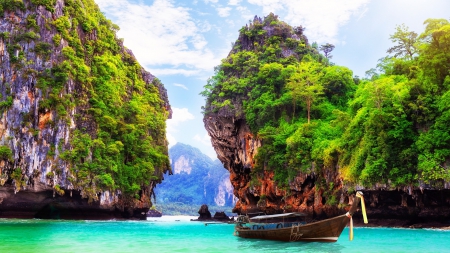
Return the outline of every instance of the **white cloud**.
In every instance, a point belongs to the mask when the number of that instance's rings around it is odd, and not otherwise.
[[[235,24],[234,20],[228,19],[226,19],[225,22],[231,26],[234,26]],[[235,35],[234,33],[233,35]]]
[[[193,138],[194,142],[192,145],[193,145],[200,149],[202,153],[206,154],[207,155],[212,159],[214,160],[217,159],[217,154],[213,148],[211,142],[210,136],[206,133],[202,136],[200,134],[196,134]]]
[[[222,17],[226,17],[230,15],[231,8],[229,7],[220,7],[216,8],[217,11],[219,16]]]
[[[265,16],[271,12],[276,14],[278,11],[283,9],[285,4],[286,5],[291,5],[291,4],[298,7],[302,7],[298,0],[294,1],[290,0],[248,0],[249,3],[263,7],[263,12]]]
[[[211,139],[210,137],[207,133],[203,136],[201,136],[198,134],[193,137],[193,141],[194,140],[208,146],[211,146]]]
[[[96,2],[105,14],[121,27],[118,36],[125,38],[124,44],[133,51],[140,64],[150,69],[165,65],[169,65],[173,70],[184,69],[176,73],[187,74],[197,74],[202,71],[211,71],[214,66],[220,63],[220,58],[215,55],[207,46],[208,43],[203,34],[211,29],[211,25],[205,20],[201,21],[195,20],[190,13],[191,9],[184,7],[178,7],[170,0],[154,0],[151,5],[146,5],[141,2],[132,2],[128,0],[96,0]]]
[[[206,4],[211,3],[216,3],[219,1],[217,0],[204,0],[204,1]]]
[[[206,20],[198,20],[200,21],[196,21],[196,23],[198,27],[201,32],[207,32],[211,30],[212,29],[212,25]]]
[[[178,68],[149,68],[149,70],[153,75],[158,76],[176,75],[179,74],[186,76],[197,76],[202,73],[201,72],[200,70],[193,70]]]
[[[169,142],[169,147],[170,147],[177,143],[177,141],[174,136],[174,132],[175,133],[179,131],[178,126],[182,123],[191,120],[195,119],[194,115],[188,111],[188,108],[180,108],[172,107],[172,119],[168,119],[166,122],[167,131],[166,136]]]
[[[173,107],[172,110],[172,119],[168,120],[167,125],[168,128],[177,126],[181,123],[186,121],[191,120],[195,118],[193,114],[188,111],[188,108],[179,108]]]
[[[357,21],[358,21],[365,15],[368,10],[368,8],[366,7],[364,8],[360,11],[358,18],[357,17]]]
[[[240,5],[238,4],[242,1],[240,0],[229,0],[228,5]]]
[[[240,12],[242,17],[244,20],[248,20],[253,19],[255,14],[251,13],[245,6],[237,6],[236,9]]]
[[[172,84],[177,87],[180,87],[186,90],[188,90],[188,89],[185,85],[177,83]]]
[[[336,43],[336,38],[338,34],[338,29],[349,21],[350,17],[354,15],[360,18],[367,10],[366,6],[370,0],[342,0],[338,1],[332,0],[252,0],[248,0],[249,3],[263,7],[264,16],[272,12],[276,14],[277,12],[283,10],[287,12],[283,20],[293,26],[297,26],[301,25],[306,28],[305,33],[311,41],[316,41],[319,43]]]
[[[166,132],[166,138],[168,142],[168,148],[170,148],[176,144],[177,142],[176,138],[170,133],[168,132]]]

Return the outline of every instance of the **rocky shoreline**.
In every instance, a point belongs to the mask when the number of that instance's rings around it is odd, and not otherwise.
[[[364,224],[362,219],[353,219],[354,225],[356,227],[375,227],[373,228],[380,227],[392,228],[421,229],[435,229],[450,230],[450,223],[445,223],[433,221],[427,221],[412,223],[408,221],[396,219],[372,219],[368,216],[369,224]]]
[[[0,218],[10,218],[31,219],[35,218],[42,219],[55,219],[78,220],[100,220],[123,219],[145,219],[145,215],[150,208],[118,208],[117,205],[107,204],[96,201],[89,203],[87,199],[81,196],[80,191],[74,190],[70,191],[66,190],[64,196],[56,195],[52,189],[23,190],[15,193],[13,187],[0,187]]]
[[[354,226],[363,227],[382,227],[397,228],[426,229],[439,229],[450,230],[450,224],[448,223],[443,223],[432,221],[428,221],[413,223],[403,221],[405,220],[385,219],[371,219],[373,220],[369,220],[369,224],[364,224],[363,222],[359,222]]]
[[[31,219],[35,218],[44,219],[91,220],[134,219],[146,220],[148,208],[126,209],[120,209],[113,205],[102,205],[98,202],[88,203],[87,199],[82,198],[79,191],[66,192],[63,196],[56,194],[50,189],[37,189],[33,191],[29,190],[14,193],[13,189],[9,187],[0,187],[0,218],[12,218]],[[437,205],[417,207],[415,206],[404,206],[396,205],[395,202],[385,196],[379,194],[375,195],[367,192],[365,201],[369,223],[364,225],[362,215],[360,211],[354,215],[353,219],[355,227],[385,227],[418,229],[422,228],[450,230],[450,208],[445,205]],[[232,222],[233,219],[220,212],[212,216],[205,204],[198,210],[199,216],[195,221],[207,221]],[[315,220],[320,220],[328,217],[310,217]],[[432,196],[429,192],[426,199],[430,199]],[[378,202],[373,200],[378,198]]]
[[[197,219],[191,219],[191,221],[213,222],[228,223],[234,223],[234,217],[229,217],[224,213],[226,212],[216,212],[213,217],[207,205],[203,204],[200,208],[198,212],[199,216]],[[206,222],[205,225],[207,224]]]

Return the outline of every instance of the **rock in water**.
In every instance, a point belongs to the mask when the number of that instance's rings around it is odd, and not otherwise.
[[[162,217],[162,212],[157,210],[149,210],[147,213],[147,217]]]
[[[115,37],[119,27],[104,17],[93,0],[76,1],[72,0],[30,1],[0,1],[0,209],[0,217],[91,218],[118,216],[128,218],[135,216],[141,217],[151,205],[150,198],[154,187],[169,168],[165,135],[165,120],[171,117],[171,110],[166,91],[160,81],[141,67],[130,50],[125,48],[121,39]]]
[[[200,221],[203,220],[211,220],[211,216],[212,218],[210,211],[208,210],[208,206],[204,204],[204,205],[201,206],[198,212],[199,214],[198,220]]]
[[[214,220],[223,221],[228,221],[231,219],[224,213],[226,212],[216,212],[213,217]]]

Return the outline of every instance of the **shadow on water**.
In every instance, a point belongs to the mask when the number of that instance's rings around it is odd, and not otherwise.
[[[265,240],[238,238],[237,239],[238,243],[238,247],[246,252],[248,251],[267,252],[324,252],[337,253],[344,252],[345,247],[336,243],[310,242],[284,242]]]

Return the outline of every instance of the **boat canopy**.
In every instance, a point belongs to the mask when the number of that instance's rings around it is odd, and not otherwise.
[[[256,216],[249,219],[253,220],[260,220],[276,218],[285,218],[298,217],[307,216],[306,214],[298,212],[295,212],[291,213],[287,213],[271,215],[264,215]]]

